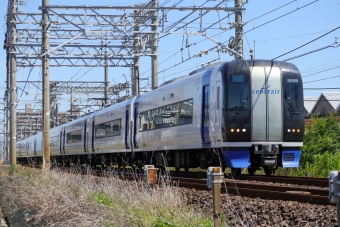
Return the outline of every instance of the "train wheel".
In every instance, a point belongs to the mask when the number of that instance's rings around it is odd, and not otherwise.
[[[270,176],[273,172],[273,169],[269,167],[264,167],[264,171],[266,176]]]
[[[249,168],[248,169],[248,173],[251,177],[252,176],[255,174],[256,170],[257,169]]]

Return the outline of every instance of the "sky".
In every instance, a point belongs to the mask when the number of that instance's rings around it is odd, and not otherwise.
[[[340,92],[340,47],[334,48],[340,44],[340,0],[248,0],[244,6],[245,10],[242,15],[244,24],[244,59],[250,59],[249,50],[253,51],[255,59],[271,59],[284,60],[298,56],[300,57],[287,61],[296,65],[302,74],[304,85],[304,96],[319,97],[322,92]],[[215,61],[230,61],[235,59],[227,53],[217,53],[216,49],[201,57],[192,57],[198,53],[216,46],[215,42],[201,35],[184,35],[185,31],[197,32],[200,28],[199,19],[178,30],[183,34],[170,34],[159,40],[159,85],[173,78],[185,75],[194,70],[200,68],[202,64]],[[104,81],[104,68],[66,67],[50,68],[50,81],[67,81],[71,80],[84,81]],[[234,29],[224,31],[219,28],[229,28],[235,19],[233,14],[228,19],[227,12],[210,12],[202,18],[203,27],[208,26],[222,18],[227,17],[205,32],[217,42],[226,43],[235,35]],[[35,87],[24,83],[18,83],[18,109],[23,109],[25,104],[32,104],[32,109],[41,109],[41,91]],[[50,0],[50,5],[117,5],[121,6],[142,3],[145,1],[125,0],[100,0],[96,1],[86,0]],[[109,68],[109,78],[110,86],[130,80],[131,76],[131,68]],[[150,90],[151,64],[150,57],[141,57],[140,77],[145,79],[141,82],[141,90]],[[31,68],[19,68],[17,75],[17,81],[26,81],[29,74],[29,80],[41,80],[41,68],[35,67]],[[0,53],[0,69],[1,73],[0,88],[0,97],[4,96],[6,85],[6,53],[4,49]],[[19,6],[19,10],[23,12],[39,12],[38,8],[41,4],[41,0],[26,0],[24,6]],[[184,16],[189,12],[178,12],[172,11],[167,14],[168,20],[164,27],[171,25]],[[60,111],[66,111],[70,109],[70,94],[60,96]],[[5,15],[7,6],[0,9],[0,16],[2,24],[2,32],[0,32],[0,39],[4,40],[6,29]],[[201,0],[183,0],[178,6],[198,6],[207,1]],[[214,6],[221,2],[221,6],[234,7],[234,1],[216,1],[208,1],[204,6]],[[104,97],[99,95],[86,96],[77,95],[75,103],[87,103],[87,97]],[[160,4],[167,2],[166,6],[171,6],[179,0],[160,0]],[[189,21],[197,17],[197,12],[189,17],[184,21]],[[97,107],[82,109],[86,112]],[[173,30],[184,24],[180,23],[171,30]],[[3,116],[3,111],[0,110],[0,120]],[[190,45],[189,49],[185,47],[186,42]],[[100,41],[92,41],[92,43],[100,44]],[[315,51],[328,46],[334,46],[317,51]],[[8,0],[2,0],[5,6]],[[167,33],[160,33],[161,37]]]

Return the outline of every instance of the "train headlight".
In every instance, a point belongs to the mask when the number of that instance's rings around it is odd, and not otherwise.
[[[295,129],[292,129],[292,132],[295,132]]]
[[[291,130],[289,129],[286,131],[291,132]]]
[[[231,132],[234,132],[234,129],[231,129]]]
[[[300,132],[300,129],[297,129],[297,132]]]
[[[237,129],[237,132],[240,132],[240,129]]]
[[[246,132],[246,129],[242,129],[243,132]]]

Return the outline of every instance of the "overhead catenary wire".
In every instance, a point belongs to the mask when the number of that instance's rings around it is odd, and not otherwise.
[[[303,84],[315,82],[326,80],[332,79],[340,77],[340,75],[336,76],[320,79],[316,80],[315,80],[304,82],[303,83]]]
[[[288,3],[274,9],[270,11],[252,19],[245,23],[245,24],[255,20],[273,12],[290,4],[296,1],[297,0],[295,0]],[[182,49],[180,49],[180,50],[160,63],[159,62],[158,66],[177,54],[178,53],[182,51]],[[212,38],[221,34],[227,31],[228,30],[226,30],[212,36],[210,37]],[[198,42],[194,43],[194,45],[195,45],[199,43],[208,39],[209,38],[204,38],[204,39]],[[286,14],[277,18],[266,23],[265,24],[269,23],[286,15],[288,14]],[[300,8],[299,9],[303,8],[319,0],[317,0],[309,4],[305,5]],[[141,76],[150,71],[152,69],[149,69],[141,74]],[[180,27],[175,30],[176,31],[184,27],[184,26],[188,24],[187,22],[186,24]],[[235,13],[230,13],[232,14],[227,14],[229,15],[223,18],[224,19],[228,17],[229,17]],[[164,37],[170,34],[170,33],[167,34],[158,38],[159,39]],[[289,14],[296,11],[297,10],[295,10],[288,13]],[[198,19],[198,17],[193,20],[190,22],[194,21]],[[189,48],[192,44],[185,48]],[[229,42],[227,41],[222,44]],[[202,16],[205,15],[204,13]],[[256,28],[252,29],[253,30]],[[221,21],[220,19],[219,21]],[[259,25],[258,27],[260,27]],[[245,34],[244,32],[243,34]],[[249,46],[249,43],[248,44]]]
[[[296,48],[293,48],[295,49],[289,51],[274,58],[271,60],[274,60],[278,58],[288,54],[307,45],[327,35],[331,33],[340,28],[340,26],[337,27],[326,33],[306,43]]]
[[[297,11],[310,5],[320,0],[316,0],[303,6],[287,13],[273,19],[260,25],[253,28],[243,33],[244,34],[245,34],[260,27],[261,27],[274,21],[290,14]],[[247,22],[247,23],[249,22],[253,20],[251,20]],[[278,9],[281,7],[277,8]]]
[[[187,69],[176,72],[165,76],[162,78],[166,78],[177,74],[180,73],[186,72],[186,71],[195,69],[199,67],[203,67],[196,64],[193,64],[196,66],[192,67],[191,67]],[[219,58],[211,60],[207,61],[210,63],[211,63],[215,62],[221,59]],[[139,82],[142,84],[143,84],[143,82]],[[185,68],[187,67],[182,67]],[[146,83],[148,83],[147,81]]]
[[[303,88],[303,90],[339,90],[340,88],[340,87],[335,87],[331,88]],[[332,101],[334,101],[333,99]],[[340,101],[339,99],[338,101]]]
[[[308,77],[314,75],[324,72],[339,68],[340,68],[340,64],[339,66],[334,67],[320,71],[313,73],[303,76],[301,77],[305,78],[303,77]]]

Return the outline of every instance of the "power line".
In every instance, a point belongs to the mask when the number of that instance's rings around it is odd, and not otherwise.
[[[249,32],[265,25],[274,21],[290,14],[301,9],[314,3],[320,0],[316,0],[303,6],[287,13],[271,20],[260,25],[255,27],[254,28],[247,31],[242,34],[245,34]]]
[[[303,77],[306,77],[317,74],[331,70],[338,68],[340,68],[340,64],[339,66],[328,69],[313,73],[309,74],[305,76],[301,76]]]
[[[301,48],[302,47],[307,45],[325,36],[336,30],[340,28],[340,26],[336,28],[335,28],[332,30],[312,40],[296,48],[281,55],[272,59],[273,60],[288,54],[289,53],[290,53],[296,50]]]
[[[317,80],[309,81],[303,83],[303,84],[315,82],[326,80],[335,78],[340,77],[340,75],[337,76],[331,77],[330,77]]]
[[[296,2],[296,0],[294,0],[290,2],[279,7],[272,10],[257,17],[252,19],[245,23],[248,23],[264,16],[271,13],[272,12],[273,12],[290,4],[294,2]]]
[[[301,69],[300,72],[304,71],[308,72],[309,71],[316,71],[314,70],[310,70],[312,69],[320,67],[326,65],[330,64],[337,61],[340,61],[340,59],[336,59],[338,60],[332,61],[327,63],[312,67],[310,67],[307,69]]]
[[[322,31],[316,32],[303,34],[299,35],[291,36],[284,37],[271,39],[261,40],[256,40],[256,42],[260,42],[273,41],[285,39],[287,39],[299,37],[311,35],[321,33],[331,31],[329,30],[324,30]]]
[[[268,14],[286,6],[296,1],[297,0],[295,0],[283,5],[268,12],[250,20],[251,21],[246,22],[245,24],[257,19]],[[175,56],[184,49],[184,48],[182,48],[180,50],[175,53],[171,56],[170,56],[166,59],[160,63],[159,62],[158,66],[174,56]],[[200,17],[198,17],[196,18],[188,23],[187,23],[180,27],[173,31],[177,31],[182,28],[194,21],[198,19]],[[185,48],[188,48],[192,45],[195,45],[208,39],[209,38],[204,38],[204,39],[200,41],[193,44],[191,44],[186,47]],[[295,11],[305,7],[319,0],[317,0],[313,2],[303,6],[302,7],[290,12],[291,13]],[[227,31],[228,30],[226,30],[212,36],[210,37],[212,38],[221,34]],[[167,36],[171,34],[169,33],[158,38],[158,40]],[[150,71],[152,69],[149,69],[141,74],[141,76]],[[282,17],[286,15],[284,15],[272,20],[273,21]],[[231,13],[231,14],[227,16],[229,17],[235,13]],[[265,24],[272,22],[270,21],[266,23]],[[229,42],[227,41],[225,42],[223,42],[223,44],[227,42]],[[202,16],[206,14],[207,12],[202,15]],[[244,34],[248,32],[248,31],[244,33],[242,34]],[[254,30],[255,28],[251,29]],[[259,27],[263,25],[258,26]],[[223,18],[224,19],[227,17]],[[248,44],[249,46],[249,43]]]
[[[336,90],[340,89],[340,87],[337,87],[333,88],[303,88],[303,90]],[[333,99],[332,101],[334,101]]]

